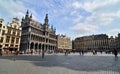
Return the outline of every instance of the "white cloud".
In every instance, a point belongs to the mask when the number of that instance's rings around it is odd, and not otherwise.
[[[100,22],[97,22],[102,24],[100,25],[108,25],[113,21],[114,21],[115,18],[120,18],[120,10],[116,11],[111,12],[113,11],[109,12],[105,12],[104,14],[104,12],[100,14],[97,13],[95,16],[96,16],[96,19]]]
[[[78,17],[72,20],[76,23],[79,23],[83,17],[80,15],[78,15]]]
[[[29,9],[30,13],[32,13],[35,20],[44,19],[44,17],[40,15],[44,15],[47,11],[50,16],[49,17],[52,22],[53,26],[54,24],[60,31],[60,29],[63,30],[63,27],[70,27],[70,29],[68,29],[66,28],[66,31],[63,32],[66,32],[67,30],[77,32],[77,35],[81,33],[83,35],[87,33],[94,33],[99,31],[97,30],[102,30],[101,26],[102,27],[107,27],[111,26],[111,23],[117,19],[115,18],[120,18],[120,13],[119,2],[120,0],[69,0],[71,1],[63,0],[41,0],[43,1],[35,0],[30,0],[32,1],[26,0],[0,0],[0,9],[1,13],[0,16],[5,15],[3,16],[10,17],[8,16],[12,17],[10,19],[14,17],[19,17],[20,19],[24,16],[27,9]]]
[[[37,13],[31,8],[25,5],[22,1],[16,0],[17,1],[11,0],[4,0],[4,2],[1,2],[2,0],[0,2],[0,7],[2,8],[3,12],[1,13],[5,16],[3,17],[9,17],[13,18],[14,17],[18,17],[21,21],[21,18],[25,15],[25,11],[27,11],[27,9],[30,9],[30,12],[34,14],[33,17],[35,19],[37,19],[36,15],[37,17]],[[4,12],[5,12],[5,13],[4,14]]]
[[[113,20],[112,18],[107,18],[109,17],[105,18],[104,17],[100,19],[101,25],[106,25],[110,24]]]
[[[120,34],[120,29],[116,28],[110,30],[106,33],[110,36],[114,36],[112,35],[116,36],[119,32]]]
[[[80,21],[81,19],[79,18],[73,19],[76,20],[75,23],[76,24],[69,28],[72,30],[76,32],[79,32],[84,35],[84,34],[89,33],[89,34],[94,33],[100,32],[97,30],[100,30],[100,28],[103,29],[100,27],[106,27],[110,25],[116,18],[120,18],[120,11],[119,9],[115,10],[112,10],[115,8],[112,6],[117,6],[114,4],[116,4],[120,1],[118,0],[103,0],[105,1],[98,0],[88,1],[90,0],[86,1],[82,3],[77,1],[73,2],[72,6],[76,9],[74,10],[78,10],[82,8],[83,9],[87,12],[90,12],[91,14],[91,15],[87,17],[87,19],[84,20],[86,21],[82,22]],[[117,29],[113,30],[112,29],[111,32],[112,34],[112,31],[114,31],[114,33],[120,31]],[[77,13],[79,13],[74,11],[71,13],[75,15]],[[86,18],[84,15],[83,17],[82,15],[82,18]],[[107,10],[105,8],[106,6]],[[110,33],[110,32],[108,33],[109,35]],[[84,33],[81,33],[82,32]]]
[[[120,31],[120,29],[119,29],[115,28],[117,29],[113,29],[107,32],[112,33],[117,33],[115,32],[119,33]]]
[[[74,12],[73,10],[70,14],[70,15],[74,15],[79,13],[75,10]]]
[[[116,17],[120,17],[120,10],[116,11],[112,11],[108,13],[104,13],[100,14],[100,16],[105,17],[110,17],[115,18]]]
[[[115,13],[114,12],[114,16],[112,13],[105,13],[103,17],[102,15],[104,14],[100,14],[94,13],[89,17],[87,18],[85,22],[81,23],[80,21],[82,17],[81,17],[74,19],[74,22],[77,23],[70,28],[70,29],[75,30],[83,31],[82,30],[85,32],[89,31],[87,32],[93,32],[97,31],[100,26],[100,25],[105,26],[109,25],[114,19],[116,17],[120,17],[118,16],[117,16],[119,11]],[[111,14],[112,14],[112,15],[111,16]]]
[[[96,9],[101,8],[99,7],[104,7],[104,6],[116,4],[119,0],[103,0],[105,1],[101,0],[93,0],[91,3],[90,1],[82,3],[77,1],[73,2],[72,6],[76,9],[82,8],[86,10],[87,11],[91,12],[95,10]]]
[[[82,24],[84,23],[80,23],[76,25],[75,26],[70,28],[70,29],[78,31],[91,32],[95,32],[98,28],[98,26],[87,24],[89,23],[85,24],[86,23]]]
[[[72,6],[77,9],[77,8],[81,8],[83,5],[77,1],[73,3]]]

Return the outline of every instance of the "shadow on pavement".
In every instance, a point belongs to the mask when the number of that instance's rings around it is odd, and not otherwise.
[[[66,56],[62,55],[46,55],[44,59],[42,59],[40,55],[35,55],[37,56],[33,55],[27,56],[21,55],[23,56],[19,55],[21,56],[1,56],[0,59],[7,59],[13,61],[13,59],[14,57],[16,61],[19,62],[29,62],[35,65],[36,66],[51,67],[62,67],[78,71],[109,71],[120,72],[120,57],[115,58],[114,56],[84,56],[76,55],[70,56],[72,55],[68,56],[70,55]]]

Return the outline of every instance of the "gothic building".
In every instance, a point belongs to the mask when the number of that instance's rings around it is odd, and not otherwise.
[[[33,19],[32,18],[32,13],[30,16],[28,11],[27,10],[25,17],[22,18],[21,24],[22,28],[21,43],[20,50],[22,51],[29,52],[33,51],[34,53],[38,53],[42,51],[40,50],[45,50],[45,51],[50,50],[54,50],[56,49],[57,39],[56,34],[56,30],[52,25],[50,29],[49,24],[48,14],[47,13],[44,20],[44,24],[41,23],[36,21]]]

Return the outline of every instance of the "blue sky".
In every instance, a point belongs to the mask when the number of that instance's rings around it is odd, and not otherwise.
[[[106,34],[110,36],[117,36],[117,35],[120,31],[120,0],[0,0],[0,18],[2,18],[4,19],[6,23],[11,21],[13,17],[18,17],[20,20],[21,22],[21,19],[25,14],[28,8],[30,14],[32,13],[34,19],[42,23],[44,22],[44,18],[46,13],[48,13],[49,19],[49,24],[54,26],[56,29],[56,33],[59,34],[65,34],[72,39],[76,38],[76,37],[89,35],[98,34]]]

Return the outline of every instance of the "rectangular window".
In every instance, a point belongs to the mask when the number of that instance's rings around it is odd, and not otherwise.
[[[6,34],[5,33],[5,30],[2,30],[2,35]]]
[[[16,34],[16,30],[14,28],[13,33],[14,36]]]
[[[16,39],[16,44],[20,43],[19,42],[19,38]]]
[[[13,47],[15,45],[12,44],[9,46]]]
[[[15,47],[18,47],[18,45],[15,45]]]
[[[3,37],[1,37],[0,41],[2,44],[3,40]]]
[[[20,36],[20,31],[18,31],[17,34],[17,36]]]
[[[11,36],[7,36],[6,41],[6,43],[9,43],[10,37]]]
[[[5,46],[8,46],[8,44],[5,44]]]
[[[11,29],[8,29],[8,34],[11,34]]]
[[[15,39],[15,37],[12,37],[12,39],[11,43],[14,43]]]

